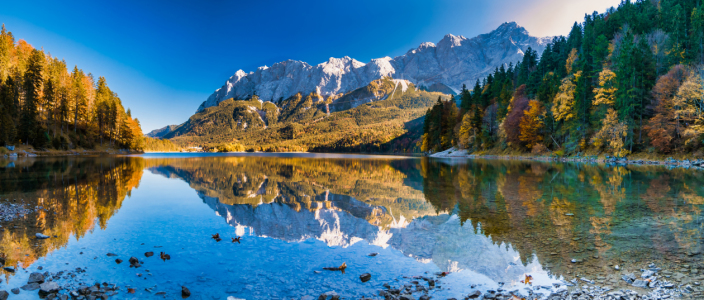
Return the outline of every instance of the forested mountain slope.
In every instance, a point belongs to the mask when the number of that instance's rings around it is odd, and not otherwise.
[[[422,117],[428,108],[440,98],[449,100],[450,96],[418,89],[408,81],[384,78],[372,81],[369,85],[346,94],[325,98],[315,93],[304,95],[299,93],[276,104],[255,97],[249,100],[241,100],[229,99],[195,114],[186,122],[169,133],[165,137],[182,146],[192,145],[207,146],[230,143],[239,143],[252,150],[279,151],[412,151],[416,145],[412,136],[404,136],[401,141],[397,139],[408,132],[408,126],[414,126],[418,129],[416,138],[420,136],[420,122],[411,122]]]
[[[85,148],[90,149],[100,145],[141,150],[144,145],[143,136],[138,119],[132,119],[130,109],[125,110],[118,95],[109,88],[104,77],[95,78],[93,74],[87,73],[75,66],[70,72],[65,61],[51,55],[42,49],[37,49],[23,40],[16,41],[12,33],[6,30],[4,24],[0,33],[0,145],[29,144],[40,149],[50,148],[63,149]]]
[[[546,47],[541,56],[527,54],[515,68],[497,68],[494,73],[477,82],[473,90],[462,90],[459,110],[454,103],[439,103],[430,110],[425,119],[422,151],[438,151],[455,147],[475,152],[494,149],[543,153],[553,152],[558,155],[590,154],[594,155],[603,153],[619,157],[638,152],[657,154],[690,153],[703,157],[704,124],[704,0],[644,0],[635,2],[627,1],[603,13],[587,14],[583,23],[575,23],[568,37],[556,37]]]

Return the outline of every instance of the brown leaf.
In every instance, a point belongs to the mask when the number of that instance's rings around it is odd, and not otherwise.
[[[163,252],[160,252],[160,257],[163,261],[170,260],[170,255]]]
[[[135,293],[135,289],[131,288],[128,288],[128,293],[133,294]]]

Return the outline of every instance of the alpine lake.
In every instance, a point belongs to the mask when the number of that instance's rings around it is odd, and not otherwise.
[[[671,298],[704,299],[699,282],[704,281],[702,254],[704,222],[704,170],[696,168],[500,160],[441,159],[410,157],[318,154],[170,154],[119,156],[0,159],[0,214],[0,256],[4,262],[0,291],[7,291],[10,299],[182,299],[185,286],[193,299],[334,299],[336,294],[343,299],[429,299],[463,299],[474,296],[498,299],[564,297],[591,292],[605,296],[615,292],[640,297],[656,291]],[[56,282],[60,289],[47,294],[28,285],[31,273],[41,273],[43,282]],[[372,277],[365,282],[359,277],[367,272]]]

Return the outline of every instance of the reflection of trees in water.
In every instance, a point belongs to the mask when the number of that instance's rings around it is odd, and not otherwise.
[[[423,193],[418,189],[422,178],[415,168],[417,160],[353,159],[325,159],[250,157],[208,157],[210,158],[152,159],[146,160],[151,171],[184,179],[193,188],[209,197],[218,198],[222,204],[246,204],[255,207],[259,205],[274,202],[288,205],[296,211],[303,209],[312,210],[331,207],[332,203],[326,195],[333,194],[350,196],[373,207],[364,218],[372,224],[383,227],[387,227],[403,218],[409,220],[415,217],[432,213],[432,206],[424,200]]]
[[[704,202],[701,190],[693,188],[704,182],[700,170],[670,170],[657,166],[625,166],[611,167],[592,165],[573,165],[530,162],[474,160],[463,163],[438,160],[422,160],[420,170],[424,177],[423,186],[425,197],[438,211],[452,211],[458,215],[462,223],[469,221],[497,243],[508,241],[524,258],[535,252],[541,260],[556,268],[572,268],[568,262],[573,258],[584,259],[587,266],[599,267],[631,253],[631,258],[644,260],[665,255],[675,255],[683,249],[699,249],[698,240],[701,236],[700,207]]]
[[[20,264],[26,266],[48,253],[65,245],[71,236],[80,239],[97,224],[104,229],[107,225],[109,218],[113,216],[120,207],[124,198],[139,184],[144,166],[142,158],[124,158],[106,157],[104,158],[65,158],[29,160],[18,162],[15,168],[0,169],[0,198],[5,199],[23,199],[27,207],[41,206],[47,210],[40,210],[25,217],[3,225],[5,229],[0,236],[0,252],[6,256],[8,265]],[[38,232],[52,236],[52,239],[38,240],[33,236]]]

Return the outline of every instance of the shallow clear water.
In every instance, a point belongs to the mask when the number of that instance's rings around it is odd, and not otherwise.
[[[626,270],[637,270],[649,262],[679,270],[684,262],[696,273],[701,260],[702,228],[701,208],[704,204],[703,171],[649,166],[615,166],[506,161],[458,160],[352,155],[281,154],[273,155],[151,154],[131,157],[45,158],[0,162],[0,203],[21,203],[46,209],[0,225],[0,251],[10,264],[21,268],[15,274],[4,271],[0,291],[22,286],[40,266],[49,273],[84,267],[87,271],[58,281],[65,287],[104,282],[135,288],[136,294],[119,293],[117,299],[164,298],[155,294],[163,290],[170,299],[180,295],[181,286],[189,287],[194,299],[226,299],[228,295],[246,299],[299,298],[334,291],[348,298],[376,295],[384,283],[394,285],[412,280],[406,277],[450,272],[431,293],[437,299],[462,296],[475,289],[496,289],[501,282],[506,290],[531,289],[519,281],[532,274],[534,285],[545,285],[581,276],[594,277],[610,273],[617,264]],[[10,299],[38,299],[36,292],[23,291]],[[140,268],[130,268],[127,261],[132,255],[145,262]],[[344,263],[348,266],[345,273],[322,270]],[[372,280],[362,284],[358,275],[371,272]],[[46,240],[35,240],[37,231],[53,237]],[[159,252],[169,253],[171,260],[159,260]],[[217,233],[224,239],[218,243],[210,237]],[[601,283],[619,285],[606,276]],[[233,243],[230,238],[241,236],[241,243]],[[143,256],[152,250],[156,256]],[[126,262],[116,264],[115,257]],[[107,257],[108,251],[119,256]]]

